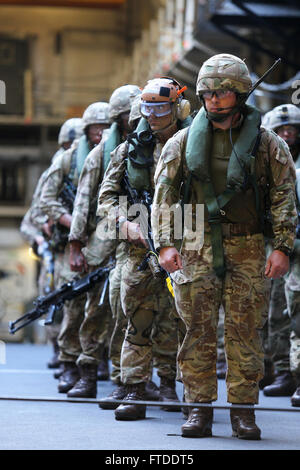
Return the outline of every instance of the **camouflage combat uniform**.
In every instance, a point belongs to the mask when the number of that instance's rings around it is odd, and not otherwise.
[[[286,277],[285,287],[285,291],[288,313],[291,321],[290,326],[290,368],[296,382],[298,388],[300,385],[300,261],[300,243],[298,230],[300,229],[298,224],[297,233],[297,237],[294,244],[294,250],[291,257],[291,264],[290,271]],[[297,196],[298,210],[299,212],[300,180],[300,170],[296,169],[297,181],[296,185],[297,189]]]
[[[71,171],[72,155],[76,155],[76,150],[79,144],[79,140],[75,140],[70,148],[61,155],[51,166],[48,170],[42,189],[40,199],[40,209],[52,219],[54,223],[57,223],[61,216],[68,213],[68,210],[59,198],[59,194],[63,187],[63,182],[64,176],[69,176]],[[58,340],[59,347],[60,351],[59,358],[61,362],[75,362],[82,352],[78,332],[83,319],[86,296],[84,295],[76,299],[65,302],[63,309],[63,320]],[[70,252],[68,244],[64,249],[57,252],[55,262],[55,283],[58,288],[65,283],[74,280],[77,275],[77,273],[70,270],[69,260]],[[72,181],[75,187],[77,187],[78,181],[78,174],[75,166]]]
[[[200,249],[186,250],[184,238],[181,245],[181,254],[183,261],[183,269],[172,274],[177,310],[186,324],[187,332],[178,356],[187,402],[210,402],[217,399],[216,360],[216,332],[219,306],[223,304],[225,312],[225,346],[228,368],[226,377],[228,401],[232,403],[258,403],[258,382],[263,374],[263,353],[258,330],[262,328],[267,318],[269,295],[269,281],[264,277],[265,263],[264,237],[262,233],[242,234],[244,226],[258,216],[246,210],[243,194],[239,193],[226,207],[226,223],[222,223],[223,235],[223,246],[226,265],[226,273],[223,281],[213,270],[211,236],[206,212],[204,226],[204,244]],[[266,192],[266,184],[270,184],[269,192],[274,223],[273,228],[275,235],[275,249],[285,246],[291,249],[293,245],[296,216],[294,198],[294,185],[295,171],[291,156],[285,143],[273,133],[262,129],[260,142],[255,162],[255,168],[258,186]],[[162,153],[155,175],[156,190],[155,191],[152,221],[155,245],[157,249],[175,245],[173,227],[155,226],[159,208],[164,203],[171,206],[180,200],[180,184],[188,179],[188,171],[185,159],[185,149],[187,138],[187,130],[179,132],[168,141]],[[229,131],[214,130],[211,162],[218,156],[226,166],[232,149],[229,137]],[[192,177],[188,203],[203,204],[205,200],[200,197],[202,184]],[[241,224],[230,224],[232,212],[236,213]],[[233,128],[233,135],[239,131]]]
[[[48,216],[40,210],[40,197],[43,186],[46,179],[47,171],[46,169],[40,177],[33,195],[31,205],[24,217],[21,224],[20,230],[23,235],[32,246],[35,244],[35,236],[39,235],[40,236],[45,237],[42,231],[42,227],[48,220]],[[47,268],[41,259],[40,268],[40,272],[38,282],[38,291],[40,296],[45,295],[45,289],[51,284],[52,290],[57,284],[57,280],[55,274],[55,267],[54,270],[54,274],[53,279],[49,280],[49,273],[47,273]],[[50,341],[56,346],[57,339],[60,329],[62,318],[61,311],[56,313],[53,324],[46,326],[47,336]],[[52,158],[52,164],[64,152],[63,148],[61,146]],[[52,249],[54,260],[55,265],[55,251]]]
[[[81,172],[72,215],[72,220],[69,237],[69,241],[80,241],[83,247],[82,251],[89,267],[89,272],[93,271],[99,267],[107,265],[115,255],[116,243],[114,240],[108,241],[99,240],[96,235],[96,210],[98,191],[99,186],[103,177],[102,150],[105,137],[103,137],[101,143],[92,150],[86,159],[83,168]],[[81,326],[79,335],[83,351],[78,360],[78,364],[83,363],[85,359],[87,362],[100,361],[104,349],[107,345],[111,322],[111,312],[109,302],[108,289],[104,299],[104,304],[100,307],[98,306],[100,294],[104,286],[104,280],[93,289],[87,293],[87,302],[85,310],[85,318]]]
[[[267,364],[269,364],[269,369],[274,366],[275,380],[271,385],[264,388],[264,392],[267,396],[282,395],[290,395],[295,387],[290,369],[290,341],[291,323],[287,308],[285,292],[285,283],[288,278],[288,274],[282,278],[272,281],[268,320],[264,333],[265,359]],[[300,112],[299,108],[292,104],[282,104],[272,109],[263,116],[262,125],[267,129],[272,130],[277,133],[282,126],[291,126],[299,128],[300,124]],[[297,152],[297,145],[290,150],[293,157],[296,170],[300,165],[300,156]],[[266,248],[268,256],[272,250],[272,240],[267,240]],[[264,380],[268,380],[268,373]],[[292,270],[294,263],[294,255],[293,257]]]
[[[154,350],[153,346],[155,342],[155,365],[158,369],[158,376],[174,380],[176,376],[176,359],[178,342],[176,321],[174,317],[175,310],[167,289],[162,280],[155,279],[148,266],[145,271],[139,271],[138,268],[144,259],[147,252],[146,248],[136,247],[127,243],[127,259],[122,268],[121,285],[121,305],[128,321],[125,337],[122,348],[121,361],[121,380],[125,385],[151,381],[152,373],[152,363],[154,359]],[[119,201],[119,195],[123,194],[120,185],[123,178],[126,166],[127,149],[128,143],[124,142],[111,155],[111,160],[100,190],[98,212],[110,214],[114,219]],[[155,163],[151,170],[151,179],[153,184],[154,171],[163,146],[157,142],[153,154]],[[119,216],[123,215],[127,218],[127,214],[119,212]]]

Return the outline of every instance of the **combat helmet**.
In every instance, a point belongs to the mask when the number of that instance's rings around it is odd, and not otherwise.
[[[86,130],[89,125],[96,124],[110,124],[109,111],[109,104],[105,102],[95,102],[88,106],[84,112],[82,118],[83,124],[83,128],[86,132]]]
[[[59,145],[61,145],[66,142],[71,142],[76,139],[80,138],[83,133],[83,122],[81,118],[71,118],[64,122],[64,123],[61,127],[59,132],[58,141]]]
[[[252,83],[248,68],[243,60],[231,54],[222,53],[213,56],[204,62],[201,67],[198,76],[196,86],[196,94],[199,96],[206,91],[216,90],[224,88],[225,89],[230,89],[239,94],[246,95],[250,90]]]
[[[115,90],[112,94],[109,101],[109,116],[112,121],[116,121],[122,113],[130,112],[131,106],[133,101],[136,96],[141,94],[141,90],[138,86],[129,84],[120,87]]]
[[[281,126],[286,125],[292,125],[296,126],[300,129],[300,109],[296,106],[292,104],[284,104],[276,107],[270,111],[265,114],[262,120],[262,125],[267,129],[276,131],[275,130]]]
[[[134,99],[131,106],[128,123],[129,123],[129,125],[132,129],[135,127],[135,123],[142,117],[140,110],[140,96],[142,95],[138,94]]]
[[[141,96],[140,106],[142,115],[147,118],[151,111],[151,107],[156,106],[157,108],[156,113],[155,111],[156,116],[162,116],[173,113],[173,118],[183,121],[190,115],[190,102],[184,98],[184,92],[187,87],[182,87],[175,79],[168,77],[161,77],[149,80],[143,90]],[[170,106],[166,106],[167,103]]]

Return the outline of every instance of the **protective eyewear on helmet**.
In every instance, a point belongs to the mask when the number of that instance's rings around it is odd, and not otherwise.
[[[212,99],[214,95],[218,98],[221,99],[229,96],[235,93],[234,92],[234,91],[227,89],[222,89],[218,90],[208,91],[202,93],[203,98],[206,99]]]
[[[145,102],[141,102],[141,113],[144,117],[148,117],[152,114],[153,114],[157,117],[162,117],[171,114],[171,104],[168,102],[158,102],[153,103]]]

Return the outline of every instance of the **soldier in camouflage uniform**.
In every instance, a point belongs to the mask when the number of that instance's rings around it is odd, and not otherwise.
[[[114,259],[117,241],[98,239],[95,232],[96,224],[96,212],[99,186],[103,178],[107,164],[105,152],[105,147],[110,145],[110,139],[115,138],[112,134],[115,127],[113,124],[99,145],[90,152],[84,163],[80,176],[72,216],[72,222],[69,236],[70,246],[70,262],[72,271],[81,272],[85,266],[87,271],[92,271],[99,267],[109,264]],[[110,334],[112,317],[109,302],[109,295],[105,296],[103,306],[97,308],[99,296],[105,282],[94,290],[88,293],[85,319],[80,328],[80,332],[87,330],[86,338],[90,341],[89,349],[94,341],[92,356],[95,362],[99,363],[101,356],[100,352],[108,346],[108,338]],[[122,115],[127,113],[130,108],[130,104],[136,94],[140,94],[140,89],[133,85],[127,85],[117,92],[114,92],[113,97],[116,101],[116,94],[118,94],[118,100],[117,105],[118,115],[114,116],[111,102],[107,106],[107,123],[112,121],[118,124],[118,138],[123,139],[124,126],[121,126]],[[77,362],[80,367],[80,379],[68,393],[68,397],[88,397],[96,388],[96,382],[91,380],[90,365],[88,368],[79,358]]]
[[[116,265],[110,274],[110,303],[114,322],[114,326],[111,337],[109,348],[109,355],[112,366],[112,371],[110,376],[112,381],[116,386],[112,393],[100,400],[99,407],[103,409],[110,410],[117,408],[118,404],[114,401],[123,399],[127,394],[126,386],[121,382],[121,365],[120,361],[121,355],[121,351],[127,325],[127,320],[122,309],[120,293],[122,272],[128,256],[125,242],[119,242],[116,251]],[[140,92],[134,100],[131,107],[129,118],[129,125],[133,132],[136,128],[141,117],[140,110]],[[154,382],[151,380],[146,383],[145,391],[147,400],[154,401],[159,399],[159,390]],[[161,341],[160,334],[160,329],[158,329],[158,335],[153,337],[153,361],[158,369],[160,368],[159,360],[161,356],[159,350]],[[158,348],[157,360],[156,357],[156,343]]]
[[[296,389],[291,398],[291,406],[300,407],[300,238],[299,228],[300,220],[298,218],[297,237],[295,241],[294,248],[291,258],[291,268],[285,283],[285,292],[288,312],[291,322],[290,328],[291,332],[290,337],[290,366],[296,385]],[[296,192],[297,198],[298,216],[300,213],[300,169],[296,168]]]
[[[177,310],[186,324],[187,332],[178,357],[187,402],[209,404],[217,399],[216,356],[216,332],[219,308],[222,303],[225,311],[225,346],[227,365],[226,381],[228,401],[234,404],[249,404],[246,408],[232,407],[230,413],[233,435],[242,439],[260,439],[261,432],[255,422],[253,404],[258,402],[259,391],[258,384],[263,375],[263,352],[259,332],[267,319],[270,279],[282,277],[289,269],[289,255],[293,247],[297,217],[295,202],[295,169],[288,147],[275,133],[260,128],[260,112],[245,104],[251,85],[251,79],[246,65],[242,60],[229,54],[220,54],[208,59],[202,66],[199,73],[196,88],[203,105],[189,129],[181,131],[168,141],[163,151],[155,174],[156,189],[153,203],[152,220],[155,245],[160,253],[160,265],[172,273]],[[159,223],[159,213],[176,204],[183,197],[185,211],[191,203],[196,215],[196,209],[204,208],[204,234],[197,231],[193,240],[190,225],[186,224],[180,250],[176,249],[173,224]],[[182,427],[183,437],[212,436],[213,407],[203,405],[190,411],[189,419]],[[265,197],[270,198],[274,236],[274,250],[265,263],[264,239],[260,220],[263,213]],[[193,222],[196,227],[198,222],[194,214]]]
[[[275,377],[272,381],[263,388],[263,393],[267,396],[291,396],[295,390],[296,386],[290,368],[290,319],[287,308],[285,294],[285,278],[272,280],[270,303],[267,328],[265,333],[266,357],[266,361],[274,365]],[[295,164],[296,169],[300,167],[300,147],[299,142],[300,111],[294,104],[283,104],[266,113],[262,121],[262,125],[267,129],[272,130],[282,138],[288,145]],[[267,254],[272,250],[272,240],[268,240],[267,245]]]
[[[126,318],[122,309],[120,296],[121,276],[122,270],[127,258],[127,254],[125,242],[118,241],[115,257],[116,265],[110,272],[109,283],[109,289],[110,303],[114,325],[109,345],[109,357],[111,361],[112,369],[110,376],[113,383],[116,384],[116,389],[113,390],[111,394],[104,398],[103,403],[98,404],[101,409],[114,409],[118,406],[113,401],[123,399],[126,395],[126,389],[121,380],[121,374],[120,357],[122,344],[127,323]],[[128,112],[130,105],[130,111],[128,119],[128,123],[132,132],[135,129],[141,117],[139,110],[139,104],[141,89],[136,89],[136,96],[132,99],[128,94],[128,101],[124,100],[122,107],[115,101],[116,91],[112,94],[112,99],[110,103],[111,111],[114,120],[118,120],[120,112]],[[123,93],[131,90],[121,86],[119,92]],[[116,105],[116,103],[118,108],[114,109]]]
[[[55,282],[52,273],[52,266],[51,271],[47,276],[47,269],[46,264],[43,260],[43,252],[46,247],[45,243],[51,239],[51,231],[48,216],[40,211],[39,204],[41,190],[46,177],[47,169],[40,177],[33,195],[31,205],[24,217],[22,221],[20,229],[23,236],[30,244],[35,252],[41,258],[39,279],[38,283],[39,291],[39,295],[45,295],[50,288],[54,288]],[[82,135],[82,122],[81,118],[70,118],[61,127],[59,132],[58,139],[59,148],[52,158],[52,163],[66,150],[70,147],[73,141]],[[53,346],[54,352],[54,356],[48,363],[48,368],[54,368],[59,367],[58,354],[59,353],[57,341],[61,320],[60,316],[56,315],[53,325],[46,325],[47,337]],[[50,249],[53,251],[53,258],[55,255],[54,250]]]
[[[70,246],[67,242],[72,219],[72,208],[68,207],[60,195],[66,184],[65,180],[66,176],[71,182],[76,191],[78,182],[86,157],[93,148],[101,142],[103,131],[109,127],[108,104],[103,102],[99,102],[89,105],[82,116],[84,134],[72,144],[71,148],[65,152],[53,163],[49,169],[41,192],[40,203],[41,210],[47,214],[59,228],[60,232],[64,234],[64,241],[56,257],[55,270],[59,276],[58,287],[64,283],[72,281],[79,273],[71,270],[69,262],[70,254]],[[85,295],[65,303],[62,324],[58,339],[59,351],[59,358],[65,369],[59,379],[58,390],[61,394],[69,392],[78,380],[84,375],[89,385],[88,396],[95,397],[97,392],[95,377],[97,373],[97,363],[99,359],[99,351],[97,323],[98,319],[96,311],[98,296],[98,289],[90,291],[90,296],[88,302]],[[92,338],[95,333],[96,339]]]
[[[141,93],[141,113],[144,117],[139,123],[135,133],[128,142],[121,145],[112,153],[111,160],[100,190],[98,214],[108,214],[108,218],[116,216],[119,226],[119,236],[128,240],[128,255],[122,271],[121,282],[121,303],[128,322],[121,353],[121,381],[126,387],[127,394],[124,399],[125,403],[117,407],[115,414],[117,420],[132,420],[145,418],[146,407],[126,403],[126,401],[146,399],[145,387],[152,375],[152,365],[157,366],[160,379],[160,400],[178,401],[175,389],[177,344],[177,320],[172,299],[163,280],[154,278],[148,264],[142,269],[138,269],[148,252],[139,224],[127,220],[127,214],[119,206],[119,196],[125,193],[121,185],[126,171],[131,185],[140,195],[143,190],[153,191],[153,176],[163,146],[167,139],[177,131],[188,117],[190,109],[189,104],[182,96],[180,86],[170,78],[150,80]],[[154,357],[153,343],[156,343]]]

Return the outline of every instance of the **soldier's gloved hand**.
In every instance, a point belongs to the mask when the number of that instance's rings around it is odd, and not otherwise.
[[[144,245],[147,249],[147,244],[144,238],[139,224],[133,223],[134,222],[125,221],[122,226],[121,230],[123,234],[129,242],[134,244],[137,245]]]
[[[159,262],[160,264],[166,271],[171,273],[183,268],[181,256],[178,251],[175,247],[164,247],[160,249],[159,258]]]
[[[70,244],[70,256],[69,260],[70,266],[72,271],[79,272],[83,272],[81,271],[87,272],[88,270],[88,265],[84,256],[81,250],[82,244],[78,241],[71,241]]]
[[[288,272],[289,268],[289,256],[288,256],[284,253],[283,252],[278,250],[274,250],[268,258],[266,263],[265,276],[271,279],[277,279],[283,276]]]

